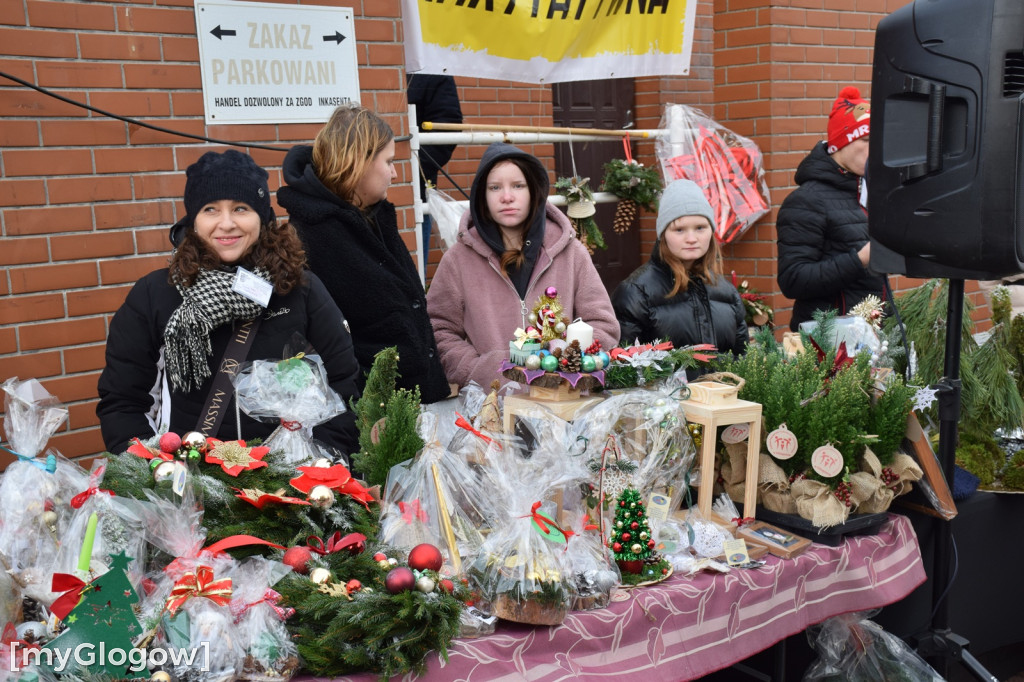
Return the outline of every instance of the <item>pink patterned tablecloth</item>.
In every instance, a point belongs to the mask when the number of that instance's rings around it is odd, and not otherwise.
[[[455,640],[446,663],[436,653],[430,656],[427,675],[417,679],[450,682],[500,682],[579,680],[641,680],[645,682],[691,680],[736,663],[811,625],[838,614],[880,607],[901,600],[926,579],[916,535],[908,519],[892,513],[876,535],[848,538],[836,548],[815,544],[794,560],[783,560],[770,556],[764,568],[719,574],[702,573],[692,577],[675,576],[657,585],[632,590],[603,610],[571,612],[560,627],[525,626],[500,621],[496,632],[483,638]],[[375,679],[369,674],[334,679],[359,681]],[[298,680],[324,680],[306,675]]]

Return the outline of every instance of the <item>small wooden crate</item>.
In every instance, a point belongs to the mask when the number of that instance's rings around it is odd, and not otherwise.
[[[723,405],[736,401],[738,396],[739,386],[719,382],[707,381],[705,382],[693,382],[686,385],[690,391],[690,400],[697,403],[712,405]]]

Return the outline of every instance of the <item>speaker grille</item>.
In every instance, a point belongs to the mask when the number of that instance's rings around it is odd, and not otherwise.
[[[1024,52],[1007,52],[1004,60],[1003,97],[1014,97],[1018,96],[1024,92]]]

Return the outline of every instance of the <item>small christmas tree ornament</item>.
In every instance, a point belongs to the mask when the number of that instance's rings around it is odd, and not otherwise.
[[[396,567],[391,570],[385,578],[385,586],[388,592],[392,594],[397,594],[401,592],[409,591],[414,588],[416,580],[412,570],[407,567]]]
[[[425,570],[440,571],[443,561],[443,557],[440,550],[434,545],[427,543],[423,543],[413,548],[409,553],[408,562],[410,568],[421,571]]]
[[[160,451],[166,453],[173,455],[182,447],[182,438],[177,434],[173,432],[167,432],[160,437],[159,444]]]
[[[188,450],[194,449],[202,453],[206,452],[207,444],[207,439],[205,435],[199,432],[193,431],[185,434],[181,440],[181,446]]]
[[[331,579],[331,574],[328,569],[321,567],[316,567],[309,574],[309,578],[314,584],[321,585],[328,583]]]
[[[307,547],[299,546],[295,546],[286,550],[282,558],[282,562],[296,572],[302,574],[307,574],[309,570],[308,563],[312,557],[312,551]]]

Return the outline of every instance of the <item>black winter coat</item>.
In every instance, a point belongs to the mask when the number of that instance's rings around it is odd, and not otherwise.
[[[873,294],[882,299],[885,277],[870,271],[861,264],[857,253],[868,241],[868,217],[858,200],[859,177],[842,169],[827,153],[823,142],[816,145],[798,167],[794,178],[799,186],[784,201],[777,217],[778,253],[778,282],[783,295],[794,300],[791,329],[795,331],[800,323],[812,319],[816,310],[836,309],[840,315],[846,314],[867,296]]]
[[[650,343],[656,340],[670,340],[675,348],[707,343],[713,344],[720,352],[743,353],[748,341],[748,332],[743,304],[735,287],[725,277],[718,277],[716,283],[708,284],[700,279],[692,279],[687,290],[666,299],[674,284],[673,271],[661,260],[657,243],[650,259],[617,286],[611,298],[621,329],[623,344]]]
[[[359,382],[361,391],[376,354],[386,347],[397,346],[399,356],[397,387],[409,389],[419,386],[423,403],[437,402],[448,397],[450,389],[442,368],[426,306],[425,292],[408,248],[398,232],[395,207],[383,200],[371,208],[367,215],[326,188],[315,175],[312,164],[312,147],[299,145],[288,152],[283,167],[285,183],[277,192],[278,203],[286,210],[304,245],[310,269],[320,277],[350,326],[357,359],[364,373]]]
[[[462,123],[463,119],[455,79],[451,76],[423,74],[407,74],[407,99],[409,104],[416,106],[416,119],[421,126],[423,122],[452,123]],[[420,148],[420,164],[425,178],[436,186],[439,170],[447,164],[456,148],[454,145],[425,145]],[[425,187],[424,178],[420,177],[420,196],[425,200]]]
[[[168,282],[168,269],[161,269],[148,274],[136,283],[111,321],[106,346],[106,364],[98,383],[99,402],[96,409],[106,448],[113,453],[124,452],[133,437],[145,439],[154,435],[154,429],[147,415],[153,408],[152,390],[157,387],[158,365],[162,353],[164,329],[171,315],[182,301],[179,291]],[[248,353],[247,360],[280,359],[298,331],[323,359],[330,385],[348,405],[351,397],[358,397],[357,380],[359,368],[354,356],[351,337],[344,329],[340,312],[319,279],[307,271],[307,281],[285,295],[273,293]],[[170,430],[180,435],[195,430],[215,378],[211,375],[200,387],[184,393],[170,385]],[[358,435],[353,411],[349,410],[312,431],[317,439],[348,454],[358,450]],[[211,332],[211,371],[218,366],[232,334],[233,325],[225,324]],[[242,439],[267,438],[278,424],[258,422],[241,412]],[[216,436],[224,441],[237,439],[234,403],[232,398]]]

